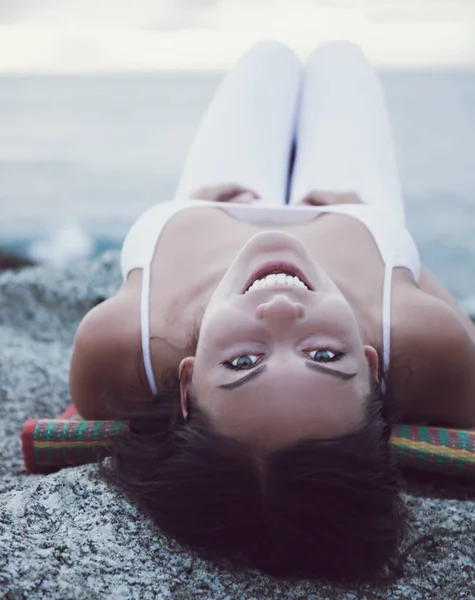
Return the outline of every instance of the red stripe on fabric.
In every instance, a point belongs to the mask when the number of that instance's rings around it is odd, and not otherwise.
[[[28,419],[24,424],[23,429],[19,436],[21,438],[23,459],[27,473],[35,473],[35,462],[33,438],[38,419]]]
[[[460,446],[459,442],[460,438],[456,430],[450,429],[448,431],[450,443],[450,447],[452,448],[456,448]]]

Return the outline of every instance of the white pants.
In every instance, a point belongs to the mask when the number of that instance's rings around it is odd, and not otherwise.
[[[260,194],[262,205],[295,204],[311,191],[354,192],[366,203],[391,212],[404,224],[404,207],[391,127],[381,85],[373,68],[359,47],[351,42],[337,41],[323,43],[309,57],[304,67],[291,49],[279,42],[267,41],[256,44],[224,78],[201,122],[186,161],[175,197],[179,200],[188,198],[201,187],[226,183],[238,183]],[[292,173],[289,179],[290,159],[294,142],[296,150]]]

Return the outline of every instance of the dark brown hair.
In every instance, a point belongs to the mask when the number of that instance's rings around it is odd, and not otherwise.
[[[179,384],[177,374],[170,371],[161,383],[159,391],[149,409],[123,412],[110,407],[116,418],[126,418],[130,427],[119,437],[109,443],[110,465],[99,463],[99,471],[106,481],[131,499],[166,533],[212,560],[220,562],[232,561],[235,566],[257,568],[276,577],[301,577],[343,581],[382,581],[393,578],[399,566],[399,546],[405,534],[406,509],[399,494],[400,484],[389,444],[390,427],[378,385],[372,381],[371,391],[366,400],[366,420],[359,429],[337,439],[305,439],[257,459],[247,446],[218,432],[193,391],[188,396],[189,415],[186,421],[181,414]]]

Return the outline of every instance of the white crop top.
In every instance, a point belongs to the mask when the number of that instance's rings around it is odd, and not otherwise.
[[[158,391],[151,364],[149,315],[150,273],[151,264],[159,237],[167,222],[178,212],[190,207],[213,207],[219,210],[223,210],[237,219],[263,225],[285,225],[305,223],[323,213],[339,213],[351,216],[363,223],[372,235],[378,247],[385,266],[382,313],[383,333],[383,367],[385,375],[389,372],[390,358],[390,311],[392,272],[393,268],[402,267],[409,269],[417,283],[420,275],[420,258],[414,240],[398,216],[366,204],[346,204],[327,206],[276,206],[252,204],[222,203],[196,199],[166,201],[153,206],[140,215],[133,224],[124,241],[121,252],[121,272],[124,281],[132,269],[139,268],[143,269],[140,312],[141,316],[141,337],[145,371],[153,395]],[[385,384],[383,380],[381,391],[385,392]]]

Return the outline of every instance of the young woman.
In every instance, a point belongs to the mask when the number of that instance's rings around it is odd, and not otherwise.
[[[227,559],[274,574],[346,579],[371,577],[397,560],[406,515],[388,442],[391,424],[397,421],[464,427],[475,427],[475,326],[420,262],[418,251],[408,230],[387,110],[377,76],[360,49],[350,42],[323,43],[309,58],[304,69],[292,51],[278,42],[262,42],[247,53],[221,84],[194,139],[174,200],[153,206],[136,220],[125,239],[121,256],[123,283],[116,294],[87,313],[76,334],[70,374],[70,392],[80,414],[87,419],[128,418],[130,429],[111,446],[111,468],[100,467],[108,481],[137,501],[161,529],[212,558]]]

